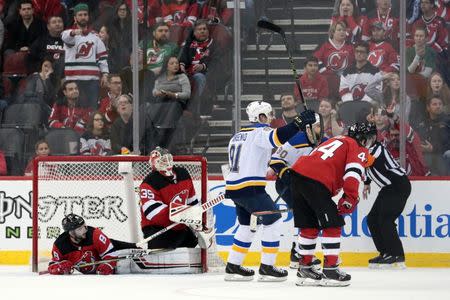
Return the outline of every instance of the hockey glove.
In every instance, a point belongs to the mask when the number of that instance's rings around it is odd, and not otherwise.
[[[315,112],[312,110],[306,110],[302,112],[301,111],[300,115],[295,117],[293,122],[295,123],[295,124],[300,130],[305,131],[307,125],[311,125],[315,123],[316,121]]]
[[[358,200],[357,199],[353,200],[349,198],[346,198],[344,194],[341,199],[339,199],[337,207],[339,214],[343,215],[344,214],[348,214],[352,213],[355,209],[358,202]]]
[[[114,267],[107,263],[103,263],[98,266],[96,271],[98,275],[110,275],[114,273]]]
[[[50,274],[55,275],[60,275],[71,274],[73,271],[73,266],[72,262],[68,261],[69,260],[65,260],[63,261],[49,265],[48,270]]]

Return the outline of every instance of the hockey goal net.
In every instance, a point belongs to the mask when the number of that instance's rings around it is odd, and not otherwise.
[[[94,157],[76,156],[64,157],[50,156],[37,159],[34,166],[33,187],[33,244],[32,267],[33,271],[41,273],[46,271],[50,259],[53,242],[63,232],[61,222],[65,215],[72,213],[81,215],[89,226],[98,227],[110,238],[130,242],[136,242],[142,240],[143,236],[140,228],[140,215],[138,186],[151,170],[147,157],[137,156]],[[174,156],[174,165],[187,169],[190,174],[198,197],[203,203],[207,201],[207,164],[205,158],[196,156]],[[202,263],[204,271],[217,269],[224,265],[217,255],[215,239],[213,245],[206,251],[202,251]],[[204,221],[209,227],[212,223],[213,215],[211,208],[204,216]]]

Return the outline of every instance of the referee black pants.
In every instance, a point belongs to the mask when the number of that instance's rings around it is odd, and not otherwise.
[[[403,210],[407,200],[411,192],[411,185],[407,176],[401,176],[391,182],[393,184],[383,187],[380,191],[367,218],[367,222],[375,245],[378,251],[382,254],[387,254],[395,256],[404,256],[404,250],[397,231],[395,222]]]

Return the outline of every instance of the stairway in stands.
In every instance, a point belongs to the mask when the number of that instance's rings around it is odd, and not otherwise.
[[[257,100],[263,100],[269,102],[279,112],[280,107],[279,98],[281,93],[293,91],[294,83],[286,50],[281,38],[278,34],[273,34],[269,32],[260,32],[256,43],[247,44],[243,43],[242,56],[242,83],[241,114],[242,124],[248,123],[245,109],[249,102]],[[273,2],[266,10],[266,16],[276,24],[281,26],[285,31],[292,50],[297,70],[300,74],[303,69],[303,63],[306,57],[312,54],[313,50],[326,39],[334,2],[333,0],[278,0]],[[227,144],[233,133],[232,122],[230,118],[232,111],[233,91],[227,98],[223,95],[219,95],[217,108],[213,112],[212,118],[204,123],[210,126],[205,126],[202,130],[194,145],[194,155],[206,155],[208,162],[208,170],[210,175],[221,175],[220,165],[227,163]],[[204,148],[207,142],[208,129],[210,133],[208,147]]]

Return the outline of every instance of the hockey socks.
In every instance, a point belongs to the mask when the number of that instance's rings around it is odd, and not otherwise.
[[[240,225],[234,237],[234,241],[228,258],[228,262],[237,265],[241,265],[251,245],[254,235],[251,231],[249,225]]]
[[[261,240],[262,250],[261,263],[267,265],[275,265],[276,255],[277,255],[280,242],[280,231],[282,222],[280,218],[278,220],[271,224],[267,225],[263,225],[262,232]]]
[[[310,265],[312,262],[316,246],[316,242],[319,232],[318,228],[301,228],[300,233],[298,240],[299,251],[298,252],[300,255],[300,264],[305,265]]]
[[[324,257],[324,268],[327,267],[336,266],[338,263],[338,258],[340,250],[341,227],[334,227],[330,228],[326,228],[322,230],[322,246]]]

